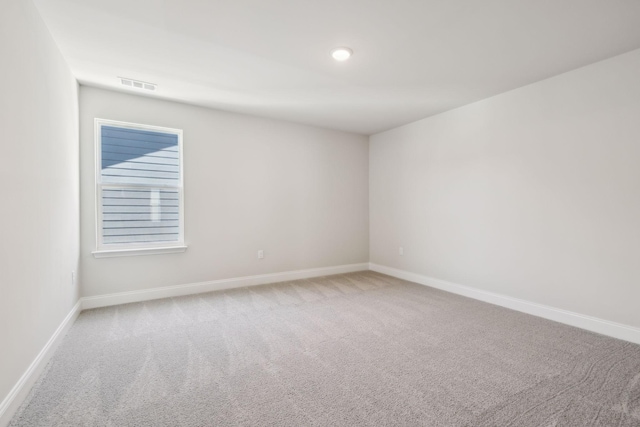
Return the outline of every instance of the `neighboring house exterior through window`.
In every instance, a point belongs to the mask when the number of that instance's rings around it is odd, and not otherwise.
[[[95,119],[96,147],[97,248],[93,255],[97,257],[172,252],[184,251],[184,207],[182,153],[182,130],[99,119]]]

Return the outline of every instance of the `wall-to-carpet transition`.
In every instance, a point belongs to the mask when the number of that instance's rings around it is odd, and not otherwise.
[[[395,425],[400,426],[640,426],[640,346],[371,272],[362,272],[96,309],[83,312],[62,343],[30,395],[12,421],[11,426],[307,426]]]

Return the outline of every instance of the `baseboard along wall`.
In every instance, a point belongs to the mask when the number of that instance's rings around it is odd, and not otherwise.
[[[26,397],[44,369],[60,343],[77,318],[81,311],[81,301],[79,300],[74,306],[33,361],[8,394],[0,404],[0,427],[4,427],[8,425],[11,419]]]
[[[6,427],[17,410],[24,401],[33,385],[48,363],[57,346],[83,310],[121,304],[207,292],[251,286],[316,277],[360,271],[366,271],[369,267],[368,263],[353,264],[291,271],[226,279],[181,285],[156,288],[89,297],[82,297],[65,318],[41,351],[10,392],[0,404],[0,427]]]
[[[65,318],[41,351],[0,405],[0,427],[7,426],[15,412],[22,403],[50,359],[59,343],[70,328],[82,310],[143,301],[251,286],[353,272],[370,270],[398,278],[515,310],[638,344],[640,344],[640,329],[609,321],[474,288],[410,272],[372,263],[360,263],[345,265],[292,271],[217,280],[204,282],[81,298]]]
[[[631,326],[605,320],[561,309],[478,289],[402,270],[373,263],[369,263],[370,270],[398,278],[471,298],[540,317],[601,334],[635,343],[640,345],[640,329]]]
[[[338,274],[360,271],[365,271],[369,269],[369,263],[354,264],[283,272],[224,279],[188,284],[155,288],[136,291],[125,292],[82,298],[82,310],[115,305],[172,297],[251,286],[317,277]]]

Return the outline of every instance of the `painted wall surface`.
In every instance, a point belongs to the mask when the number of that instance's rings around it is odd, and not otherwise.
[[[79,250],[78,129],[78,86],[38,13],[29,1],[9,0],[3,2],[0,17],[0,118],[2,161],[0,179],[3,183],[3,194],[0,211],[2,234],[0,241],[0,403],[5,398],[45,345],[79,298],[78,286],[72,282],[72,271],[78,271]]]
[[[640,89],[640,49],[638,50],[370,137],[370,262],[625,324],[640,328]],[[404,256],[398,254],[402,245]]]
[[[364,136],[223,112],[171,102],[82,86],[80,92],[81,178],[81,220],[83,280],[83,296],[90,296],[260,274],[364,262],[368,262],[368,138]],[[185,234],[188,247],[186,253],[95,259],[91,253],[95,248],[94,118],[99,118],[184,129]],[[264,249],[265,259],[259,260],[256,253]]]

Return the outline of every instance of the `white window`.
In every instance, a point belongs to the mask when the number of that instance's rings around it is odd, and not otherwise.
[[[97,249],[94,253],[95,257],[178,252],[184,251],[183,169],[182,164],[182,130],[99,119],[95,119],[97,220]]]

